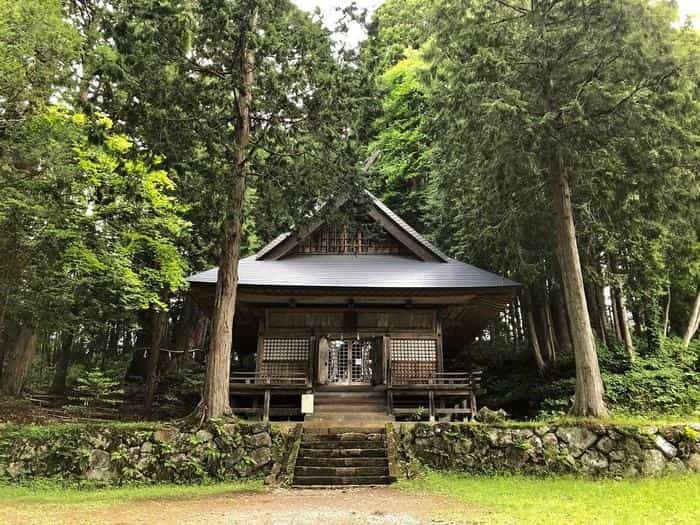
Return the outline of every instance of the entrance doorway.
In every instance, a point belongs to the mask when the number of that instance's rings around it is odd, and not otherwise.
[[[375,340],[371,339],[330,339],[328,343],[328,384],[342,384],[351,385],[356,384],[372,384],[372,371]]]

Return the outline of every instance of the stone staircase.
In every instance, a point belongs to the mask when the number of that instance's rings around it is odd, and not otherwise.
[[[389,466],[385,427],[349,427],[345,428],[323,427],[305,427],[303,433],[294,471],[293,486],[298,487],[323,486],[384,485],[394,482],[394,478],[389,475]]]

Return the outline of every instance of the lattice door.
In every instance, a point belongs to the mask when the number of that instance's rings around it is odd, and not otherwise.
[[[328,382],[332,384],[370,384],[372,379],[372,358],[374,341],[366,339],[356,340],[344,340],[336,339],[329,341],[328,378]]]

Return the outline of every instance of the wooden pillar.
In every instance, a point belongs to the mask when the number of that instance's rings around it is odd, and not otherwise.
[[[434,396],[434,392],[431,388],[431,390],[429,390],[429,420],[431,423],[435,422],[435,407]]]
[[[269,422],[270,408],[271,391],[269,390],[265,390],[264,399],[263,418],[263,422]]]

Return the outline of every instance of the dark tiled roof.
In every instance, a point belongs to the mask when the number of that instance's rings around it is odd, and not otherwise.
[[[361,288],[454,289],[518,287],[518,283],[476,267],[448,258],[446,262],[427,262],[413,258],[393,255],[294,255],[278,260],[258,260],[253,256],[242,259],[239,263],[239,285],[246,286]],[[216,283],[217,267],[188,277],[190,283]]]

